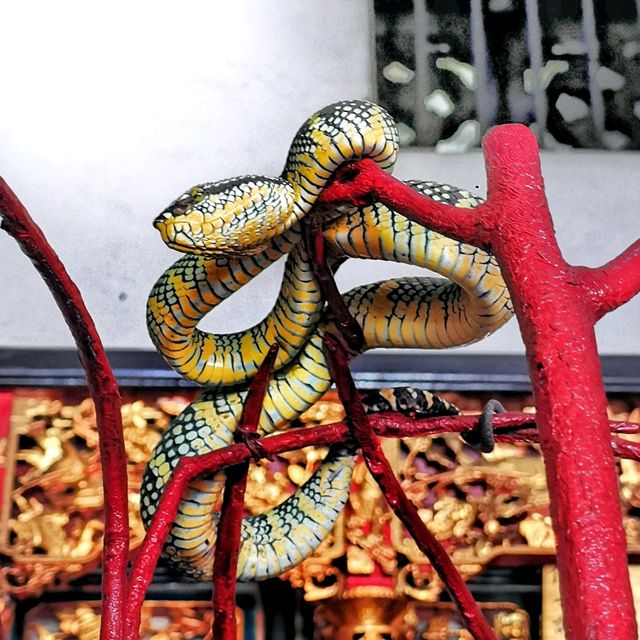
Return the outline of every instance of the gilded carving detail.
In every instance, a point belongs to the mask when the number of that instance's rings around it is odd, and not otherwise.
[[[93,569],[100,562],[103,502],[93,403],[66,404],[57,398],[20,399],[15,403],[11,434],[6,451],[8,467],[5,505],[0,524],[0,551],[5,557],[0,568],[0,590],[16,595],[36,595],[52,584],[63,583]],[[457,436],[387,440],[384,447],[404,486],[430,530],[444,544],[463,574],[471,577],[496,557],[507,555],[553,554],[553,540],[543,465],[536,447],[527,445],[498,445],[492,454],[482,455],[465,445]],[[378,595],[404,595],[427,602],[437,601],[443,585],[389,509],[362,462],[355,469],[351,498],[333,533],[316,554],[286,576],[295,585],[304,588],[307,600],[320,600],[355,592],[348,576],[378,576]],[[138,512],[140,478],[152,449],[169,422],[191,400],[187,396],[154,398],[151,404],[138,399],[122,406],[128,464],[132,549],[139,544],[144,533]],[[276,505],[307,480],[327,451],[308,448],[281,455],[274,462],[251,465],[246,503],[249,513],[258,513]],[[640,520],[629,512],[640,505],[640,465],[630,461],[620,462],[620,491],[628,542],[633,549],[640,548]],[[308,425],[334,422],[344,418],[342,407],[329,396],[301,416],[297,422]],[[611,410],[611,418],[640,422],[639,408],[630,413]]]
[[[481,454],[464,444],[456,435],[384,441],[385,450],[404,487],[430,531],[443,543],[464,576],[470,577],[482,571],[488,563],[502,556],[553,556],[555,547],[543,461],[536,446],[498,444],[492,454]],[[294,585],[304,587],[307,600],[316,600],[353,593],[346,579],[350,576],[371,576],[373,582],[385,583],[385,576],[393,579],[391,592],[425,602],[437,602],[443,586],[428,562],[390,511],[361,460],[354,471],[353,490],[346,509],[334,535],[340,537],[339,526],[344,527],[346,573],[342,576],[331,563],[318,564],[314,556],[287,575]],[[632,550],[640,549],[640,520],[629,511],[640,503],[640,464],[630,461],[620,461],[620,493],[628,544]],[[617,412],[611,409],[610,419],[640,422],[640,410]],[[327,589],[322,579],[331,575],[332,589]],[[309,579],[307,567],[312,567],[313,579]]]
[[[73,602],[38,605],[27,614],[24,635],[25,640],[100,640],[100,604],[93,602]],[[174,601],[150,602],[143,605],[140,632],[140,637],[145,640],[182,640],[186,638],[193,640],[207,640],[211,639],[212,614],[210,602]],[[238,625],[237,639],[243,638],[243,618],[241,610],[235,609]]]
[[[20,596],[37,595],[50,585],[62,584],[96,567],[100,561],[103,527],[102,515],[103,505],[102,483],[94,408],[91,400],[84,400],[78,404],[65,404],[57,398],[20,398],[14,402],[6,479],[8,484],[0,524],[0,552],[8,558],[0,567],[0,591]],[[159,398],[155,407],[138,400],[122,406],[126,450],[128,458],[131,545],[134,550],[143,538],[144,531],[139,514],[139,486],[144,467],[153,447],[170,421],[168,410],[180,411],[180,400]]]
[[[472,636],[466,630],[453,606],[448,603],[435,603],[427,606],[401,598],[370,597],[330,600],[317,608],[314,616],[315,630],[314,640],[351,640],[358,637],[364,640],[472,640]],[[481,609],[488,620],[497,640],[530,640],[528,614],[510,603],[481,603]]]

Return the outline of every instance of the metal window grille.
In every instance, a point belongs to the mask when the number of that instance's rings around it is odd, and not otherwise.
[[[545,148],[569,147],[640,150],[640,0],[375,0],[378,75],[378,100],[393,114],[399,124],[402,145],[434,146],[441,151],[462,151],[477,145],[485,130],[496,123],[519,122],[530,125]]]

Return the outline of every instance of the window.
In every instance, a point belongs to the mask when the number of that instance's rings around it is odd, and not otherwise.
[[[438,151],[462,151],[477,145],[488,127],[505,122],[521,122],[533,128],[543,148],[579,147],[618,150],[640,148],[640,0],[434,0],[374,0],[376,19],[376,40],[379,102],[388,108],[399,124],[402,145],[434,146]]]

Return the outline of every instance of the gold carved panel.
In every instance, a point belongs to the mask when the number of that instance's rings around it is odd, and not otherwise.
[[[101,560],[103,525],[103,502],[102,481],[93,403],[87,399],[74,401],[61,395],[44,393],[34,397],[18,397],[14,400],[6,459],[4,498],[0,515],[0,552],[6,559],[0,565],[0,591],[18,596],[35,596],[50,587],[64,586],[68,581],[94,569]],[[151,402],[134,399],[123,404],[122,412],[127,460],[131,549],[136,549],[145,533],[139,514],[139,488],[144,468],[153,448],[171,419],[190,400],[185,397],[160,397]]]
[[[29,611],[25,618],[23,640],[100,640],[100,604],[95,602],[42,603]],[[210,602],[186,601],[149,601],[143,605],[140,632],[140,640],[210,640],[213,619]],[[240,609],[236,609],[238,640],[244,637],[243,615]]]
[[[102,521],[103,499],[93,403],[61,393],[44,392],[15,400],[6,454],[7,470],[0,524],[0,591],[18,596],[38,594],[94,569],[100,561],[103,525]],[[488,563],[510,557],[521,563],[538,556],[552,558],[554,550],[543,464],[536,446],[498,445],[492,454],[483,455],[465,445],[457,436],[387,440],[384,447],[405,488],[430,530],[445,546],[464,575],[473,576]],[[287,575],[293,584],[304,588],[308,600],[321,600],[339,595],[406,596],[428,602],[437,601],[443,585],[389,509],[362,462],[356,464],[350,500],[332,535],[318,552]],[[132,550],[138,546],[144,534],[139,515],[139,485],[147,459],[170,420],[191,400],[191,395],[163,396],[147,394],[126,398],[122,410],[128,466]],[[258,513],[282,501],[308,478],[327,451],[308,448],[251,466],[246,505],[249,513]],[[640,521],[633,515],[640,502],[640,465],[630,461],[620,462],[620,495],[629,547],[636,552],[640,547]],[[341,407],[330,394],[298,419],[298,426],[334,422],[344,417]],[[612,405],[612,418],[640,422],[640,410]],[[453,400],[464,408],[465,399],[456,396]]]

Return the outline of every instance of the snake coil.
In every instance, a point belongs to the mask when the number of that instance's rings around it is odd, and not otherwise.
[[[282,346],[267,391],[258,429],[261,435],[270,433],[299,416],[328,390],[331,383],[321,341],[332,323],[305,252],[300,223],[337,167],[352,159],[368,157],[390,172],[397,153],[397,131],[389,115],[377,105],[361,101],[344,101],[329,106],[312,116],[295,135],[281,178],[247,176],[195,186],[172,203],[154,222],[166,244],[186,254],[165,271],[152,289],[147,306],[147,322],[151,338],[167,363],[184,377],[205,387],[201,395],[174,419],[154,451],[143,478],[141,505],[143,521],[148,526],[170,474],[182,457],[199,455],[232,444],[250,381],[274,341]],[[378,202],[368,206],[337,211],[322,222],[325,238],[337,260],[351,257],[393,261],[427,268],[445,277],[400,278],[357,287],[343,295],[349,310],[363,330],[365,344],[361,351],[377,347],[414,348],[446,348],[479,340],[504,324],[513,314],[509,295],[494,257],[477,248],[446,238],[410,221]],[[238,575],[239,580],[264,579],[289,570],[314,551],[330,532],[348,497],[355,451],[347,444],[334,445],[309,481],[276,508],[243,520]],[[169,562],[193,580],[212,578],[218,502],[222,488],[222,478],[205,476],[194,481],[185,494],[163,552]],[[274,307],[264,320],[247,331],[216,336],[198,329],[198,323],[211,310],[284,254],[288,254],[282,286]],[[424,392],[406,391],[384,393],[384,402],[371,402],[371,411],[384,407],[448,413],[455,409]],[[462,207],[472,207],[480,202],[469,193],[447,185],[416,181],[408,184],[430,197]]]

